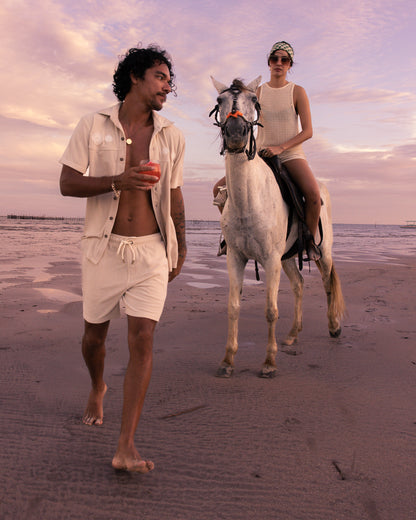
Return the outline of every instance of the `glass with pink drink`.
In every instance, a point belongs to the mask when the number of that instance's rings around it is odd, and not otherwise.
[[[152,168],[153,169],[142,173],[144,173],[157,177],[157,180],[152,180],[154,179],[147,181],[151,184],[156,184],[159,180],[161,175],[160,164],[152,162],[150,160],[146,162],[145,161],[144,166],[148,166]]]

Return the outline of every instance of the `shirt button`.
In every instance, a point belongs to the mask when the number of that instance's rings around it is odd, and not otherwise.
[[[113,220],[113,217],[111,216],[110,215],[109,220]]]
[[[121,139],[123,142],[125,138],[122,136]]]
[[[104,238],[108,238],[108,235],[106,234],[105,233]]]
[[[122,157],[121,156],[120,161],[124,161],[124,158]]]

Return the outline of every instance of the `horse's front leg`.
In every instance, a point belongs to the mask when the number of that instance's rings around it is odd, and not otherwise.
[[[278,307],[277,302],[281,271],[281,262],[279,256],[271,259],[265,264],[266,284],[266,304],[265,313],[268,326],[268,332],[267,355],[260,374],[261,377],[270,378],[275,376],[277,371],[275,358],[277,353],[276,331],[275,330],[278,317]]]
[[[244,271],[247,261],[230,248],[228,248],[227,255],[227,264],[229,279],[228,317],[228,335],[225,350],[225,356],[217,372],[217,376],[222,377],[230,377],[233,371],[235,355],[238,349],[238,322],[240,310],[240,305]]]

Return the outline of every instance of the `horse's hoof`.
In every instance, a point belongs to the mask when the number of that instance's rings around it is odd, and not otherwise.
[[[341,334],[342,329],[341,327],[335,331],[328,331],[330,332],[330,336],[333,338],[338,338]]]
[[[226,378],[230,378],[232,376],[234,369],[232,366],[228,365],[224,366],[220,366],[217,371],[216,373],[216,377]]]
[[[286,337],[286,338],[282,343],[283,346],[291,346],[298,341],[296,336],[290,336],[290,335]]]
[[[267,378],[271,379],[277,376],[277,367],[267,366],[264,367],[263,367],[259,375],[259,377],[263,378]]]

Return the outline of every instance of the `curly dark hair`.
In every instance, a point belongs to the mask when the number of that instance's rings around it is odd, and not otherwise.
[[[174,76],[173,69],[170,57],[166,51],[162,50],[156,45],[150,45],[146,48],[130,48],[127,52],[121,59],[113,76],[113,91],[119,101],[123,101],[130,90],[131,86],[131,79],[130,74],[132,74],[137,78],[144,79],[145,73],[147,69],[151,68],[156,64],[164,64],[168,67],[170,75],[170,87],[175,94],[176,87],[174,83]]]

